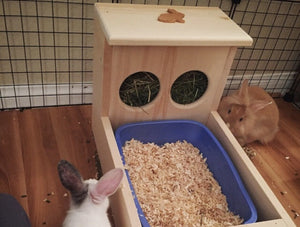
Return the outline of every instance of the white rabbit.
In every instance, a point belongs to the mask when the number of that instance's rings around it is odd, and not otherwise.
[[[70,191],[72,197],[69,211],[68,212],[63,224],[64,227],[110,227],[111,225],[107,213],[109,205],[108,196],[113,195],[118,188],[123,177],[123,169],[113,169],[104,174],[98,181],[95,179],[83,180],[80,174],[74,166],[65,160],[61,160],[57,166],[60,179],[64,187]]]
[[[279,110],[273,98],[263,89],[257,86],[248,86],[248,80],[244,80],[240,89],[231,95],[223,98],[220,103],[218,110],[220,115],[229,127],[232,133],[237,139],[241,146],[254,141],[259,141],[264,144],[265,144],[273,140],[278,130],[279,116]]]

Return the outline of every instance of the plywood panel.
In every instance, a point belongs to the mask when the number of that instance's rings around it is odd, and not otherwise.
[[[225,84],[226,76],[229,72],[236,51],[236,47],[201,47],[139,46],[109,46],[97,21],[95,33],[94,74],[93,114],[97,115],[108,116],[112,124],[113,130],[122,124],[137,121],[184,118],[199,121],[204,123],[207,121],[210,111],[217,108]],[[160,91],[156,98],[150,103],[141,107],[132,107],[128,106],[122,102],[119,96],[119,89],[124,80],[129,76],[140,71],[150,72],[158,77],[160,84]],[[206,74],[208,78],[208,89],[200,99],[192,104],[182,105],[175,103],[171,98],[171,87],[174,81],[184,73],[191,70],[195,70],[200,71]]]
[[[118,4],[108,4],[98,3],[96,6],[97,17],[102,21],[101,26],[110,45],[143,46],[232,46],[246,46],[252,44],[252,38],[246,33],[222,11],[216,7],[204,7],[172,6],[170,7],[185,14],[185,23],[163,23],[156,20],[161,13],[165,13],[170,6],[146,5]]]
[[[123,166],[114,135],[111,123],[108,117],[100,117],[100,115],[93,115],[93,129],[95,136],[95,141],[98,148],[98,153],[102,168],[104,172],[114,168],[123,168]],[[111,208],[113,216],[116,216],[115,221],[116,226],[137,226],[135,227],[141,226],[137,212],[129,186],[129,184],[126,177],[124,177],[119,190],[111,198]]]

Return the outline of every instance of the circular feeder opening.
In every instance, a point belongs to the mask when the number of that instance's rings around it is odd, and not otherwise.
[[[174,101],[179,104],[189,104],[194,102],[200,98],[205,92],[207,88],[208,84],[208,78],[203,72],[194,70],[193,71],[189,71],[184,73],[179,77],[176,79],[171,88],[171,96],[173,100]]]
[[[138,107],[143,106],[151,102],[157,95],[159,93],[160,85],[158,78],[153,74],[149,72],[139,72],[132,74],[125,79],[120,87],[119,91],[119,95],[122,101],[126,104],[133,107]]]

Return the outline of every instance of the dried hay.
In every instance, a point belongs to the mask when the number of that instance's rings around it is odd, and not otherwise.
[[[119,95],[121,100],[126,104],[133,107],[140,107],[145,105],[153,101],[158,94],[160,90],[160,83],[158,78],[153,74],[149,72],[145,72],[141,71],[133,74],[127,77],[122,84],[119,90]],[[206,75],[202,72],[198,71],[188,71],[177,78],[172,85],[170,93],[172,98],[176,103],[183,104],[189,104],[194,102],[200,98],[205,92],[207,88],[208,84],[208,79]]]

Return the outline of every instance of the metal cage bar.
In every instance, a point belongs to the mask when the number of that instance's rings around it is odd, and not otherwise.
[[[92,91],[93,9],[96,0],[11,0],[0,3],[0,110],[51,106],[86,104],[91,103]],[[252,47],[240,48],[237,53],[225,88],[224,95],[238,88],[242,80],[246,78],[250,79],[251,84],[256,84],[279,97],[289,91],[299,72],[300,52],[299,38],[300,30],[300,1],[241,0],[107,0],[106,2],[120,3],[143,4],[183,5],[194,6],[212,6],[220,8],[254,38],[254,43]]]

